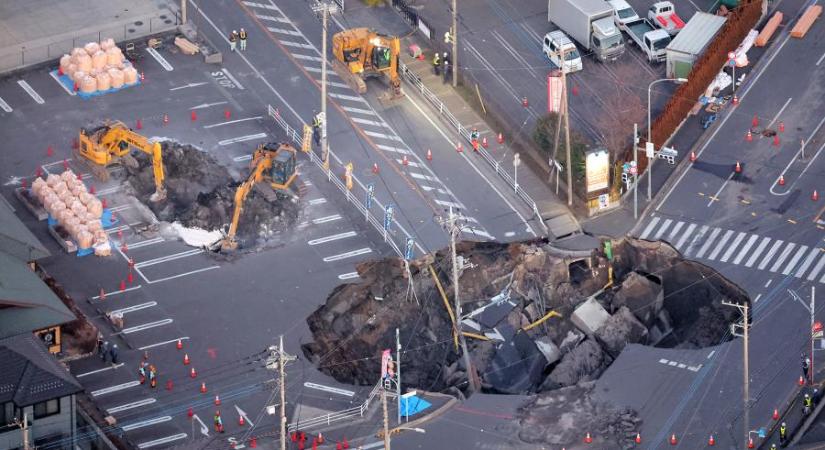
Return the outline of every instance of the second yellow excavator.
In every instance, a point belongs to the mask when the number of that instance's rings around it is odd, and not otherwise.
[[[284,191],[290,188],[297,175],[296,168],[296,149],[291,145],[284,143],[269,143],[260,145],[255,151],[250,164],[251,172],[247,179],[237,188],[234,198],[234,211],[228,232],[222,240],[216,243],[215,250],[235,250],[238,246],[236,235],[240,218],[243,208],[243,204],[253,187],[257,187],[264,196],[271,196],[274,191]]]
[[[397,37],[380,34],[368,28],[353,28],[336,33],[332,38],[334,59],[333,64],[334,71],[355,90],[361,94],[367,93],[365,78],[386,76],[389,84],[389,99],[396,99],[403,96],[399,71],[400,39]]]
[[[78,141],[78,146],[74,153],[78,160],[87,162],[90,170],[97,179],[104,181],[109,179],[108,165],[123,164],[132,168],[138,168],[138,163],[130,154],[132,147],[149,155],[152,161],[156,191],[151,197],[151,201],[160,201],[166,199],[166,191],[164,185],[165,176],[160,142],[151,142],[145,137],[133,131],[120,121],[113,121],[94,128],[81,128]]]

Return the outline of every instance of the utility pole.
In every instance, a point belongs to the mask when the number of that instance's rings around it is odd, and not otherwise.
[[[638,197],[637,193],[638,181],[638,167],[637,158],[639,138],[638,137],[638,124],[634,122],[633,147],[633,166],[637,173],[628,175],[633,175],[633,187],[634,209],[634,219],[638,219]]]
[[[322,23],[321,78],[321,137],[320,139],[322,158],[325,170],[329,171],[329,150],[327,136],[327,55],[328,17],[330,13],[338,8],[334,5],[330,5],[327,0],[320,0],[312,7],[316,12],[320,12],[322,16]]]
[[[187,1],[189,0],[181,0],[181,24],[186,24],[187,20]]]
[[[30,450],[29,436],[28,423],[28,416],[24,411],[23,416],[22,430],[23,436],[23,450]]]
[[[749,318],[748,313],[749,309],[749,305],[745,302],[741,304],[722,301],[722,305],[738,308],[743,317],[742,327],[743,329],[743,346],[744,348],[743,355],[743,417],[744,438],[746,442],[750,435],[749,404],[749,346],[748,342],[749,328]]]
[[[566,154],[567,174],[567,188],[568,206],[572,206],[573,201],[572,182],[572,177],[573,165],[571,155],[569,121],[569,112],[566,77],[566,71],[564,68],[564,58],[560,63],[562,67],[562,82],[564,95],[563,98],[565,136]],[[564,52],[562,52],[562,58],[566,57],[565,56]]]
[[[280,408],[280,450],[286,450],[286,434],[287,422],[285,404],[286,406],[285,395],[285,365],[288,363],[297,359],[297,357],[285,353],[283,345],[283,334],[279,338],[279,347],[271,346],[269,348],[270,354],[266,361],[266,368],[272,370],[279,370]]]
[[[386,389],[382,387],[381,392],[381,396],[383,408],[383,426],[384,450],[390,450],[390,441],[389,424],[387,403],[386,394]]]
[[[452,36],[452,68],[453,72],[452,81],[452,86],[457,88],[457,82],[459,73],[458,70],[458,65],[459,57],[458,53],[457,32],[457,0],[452,0],[452,27],[453,31]]]
[[[398,405],[398,425],[401,425],[401,382],[401,353],[400,332],[398,328],[396,328],[396,374],[397,378],[396,383],[396,389]]]
[[[454,293],[454,305],[457,331],[461,345],[468,378],[469,391],[473,392],[477,390],[471,359],[466,345],[466,341],[461,331],[461,309],[459,279],[459,272],[456,248],[456,238],[461,231],[457,223],[457,216],[454,214],[452,206],[449,210],[448,224],[450,236],[450,244],[452,264],[452,273]]]
[[[814,366],[814,357],[815,349],[814,351],[815,333],[815,286],[811,286],[810,313],[810,321],[811,343],[811,347],[810,358],[811,362],[809,370],[810,372],[810,383],[813,387],[814,383],[814,375],[815,371]]]

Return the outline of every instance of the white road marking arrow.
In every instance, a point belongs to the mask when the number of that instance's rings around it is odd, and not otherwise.
[[[173,91],[191,87],[195,87],[207,84],[207,82],[201,82],[197,83],[191,83],[181,86],[173,88],[168,89],[171,91]]]
[[[208,437],[209,435],[209,429],[201,420],[198,416],[197,414],[193,414],[193,420],[197,421],[200,425],[201,427],[200,431],[203,435]]]
[[[246,413],[236,405],[234,405],[235,408],[240,416],[243,417],[250,427],[254,427],[254,423],[250,420]]]
[[[221,101],[223,102],[207,103],[202,104],[190,108],[190,110],[202,109],[208,108],[212,106],[223,105],[229,103],[226,101]]]

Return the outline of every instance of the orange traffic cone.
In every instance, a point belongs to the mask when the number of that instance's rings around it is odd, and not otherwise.
[[[215,405],[218,406],[222,403],[221,402],[220,399],[218,395],[216,395],[214,401]]]
[[[408,166],[409,164],[408,158],[405,154],[402,159],[402,165],[404,166]]]
[[[785,130],[784,122],[782,121],[780,121],[778,127],[779,132],[784,132]]]
[[[456,151],[459,153],[462,153],[463,151],[463,147],[462,143],[458,143],[456,147]]]
[[[636,438],[635,439],[635,443],[637,444],[641,444],[641,438],[640,433],[637,432]]]
[[[168,380],[166,384],[166,388],[169,392],[170,391],[173,389],[173,382],[172,380]]]
[[[192,121],[196,121],[197,119],[197,115],[195,110],[191,111],[191,119]]]
[[[589,432],[585,435],[584,441],[587,444],[589,444],[593,442],[593,440]]]
[[[378,174],[379,172],[379,168],[377,164],[378,163],[374,163],[373,165],[372,172],[374,174]]]
[[[182,340],[180,339],[178,339],[176,344],[176,348],[179,350],[183,348]]]
[[[488,141],[486,137],[483,137],[481,143],[482,147],[486,149],[487,147],[488,149]]]
[[[742,169],[739,161],[737,161],[734,169],[736,173],[741,173]]]
[[[47,156],[51,157],[52,155],[53,157],[53,149],[51,145],[50,144],[47,148]]]
[[[778,134],[775,134],[773,138],[773,145],[775,146],[779,146],[780,144],[780,142]]]
[[[127,273],[127,282],[130,284],[132,284],[134,280],[134,277],[131,271]]]
[[[432,161],[432,154],[431,149],[428,149],[427,151],[426,158],[428,161]]]
[[[803,376],[800,376],[798,381],[798,385],[801,386],[803,386],[805,384],[805,380],[804,380]]]
[[[165,113],[163,116],[163,125],[167,125],[169,123],[169,119],[168,114]]]
[[[754,449],[755,447],[754,443],[752,438],[749,437],[747,447],[749,449]]]
[[[690,157],[690,161],[693,162],[695,162],[697,158],[695,152],[696,151],[691,151]]]
[[[195,378],[197,377],[197,373],[194,367],[192,367],[190,373],[190,377],[194,379]]]
[[[671,445],[677,445],[678,442],[675,434],[672,434],[669,441]]]
[[[92,183],[89,188],[89,193],[92,194],[96,194],[96,189],[94,185]]]
[[[774,420],[778,420],[780,416],[779,415],[778,409],[775,408],[772,415],[772,419]]]
[[[119,288],[120,291],[125,291],[126,287],[126,283],[125,280],[121,280]]]
[[[499,132],[497,136],[497,141],[499,144],[503,144],[504,142],[504,138],[503,133]]]
[[[245,424],[244,416],[240,415],[239,418],[239,426],[244,426]]]
[[[714,435],[710,435],[708,441],[708,446],[714,446],[715,444],[715,440],[713,436]]]
[[[781,174],[778,180],[778,184],[781,186],[784,186],[785,184],[784,176],[782,175]]]
[[[186,365],[190,364],[190,357],[189,359],[188,354],[185,354],[183,360],[183,364]]]
[[[257,446],[257,439],[256,437],[252,437],[250,440],[250,448],[256,448]]]
[[[202,393],[206,393],[207,392],[207,388],[206,387],[205,382],[202,382],[200,389],[201,394]]]
[[[732,100],[732,104],[735,105],[737,105],[739,102],[738,96],[736,95],[734,95]]]
[[[817,201],[819,198],[818,191],[816,190],[814,190],[811,196],[811,198],[813,201]]]
[[[190,419],[191,418],[194,416],[194,412],[192,407],[189,407],[187,411],[187,415]]]
[[[225,109],[224,112],[225,119],[228,120],[231,118],[231,113],[229,109]]]
[[[122,246],[121,244],[121,250],[123,253],[127,253],[128,251],[128,246],[126,242],[123,242]]]
[[[746,135],[746,140],[747,142],[751,142],[753,139],[752,134],[750,130],[749,129]]]
[[[141,119],[137,119],[136,124],[136,128],[137,130],[141,130],[143,128],[142,124],[142,120]]]
[[[144,73],[142,70],[140,73],[140,80],[142,83],[145,79]]]
[[[752,121],[752,126],[754,127],[758,126],[759,122],[758,115],[756,114],[754,114]]]

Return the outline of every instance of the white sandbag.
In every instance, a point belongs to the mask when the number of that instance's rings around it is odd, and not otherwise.
[[[72,61],[71,55],[65,54],[60,58],[59,63],[59,68],[63,71],[61,72],[65,73]]]
[[[84,184],[82,182],[80,183],[73,183],[69,188],[69,190],[75,198],[79,198],[80,195],[85,193],[87,192]]]
[[[96,79],[91,76],[86,76],[80,84],[80,88],[82,92],[87,93],[93,93],[97,91],[97,84]]]
[[[91,193],[90,195],[87,191],[82,193],[78,195],[78,200],[85,205],[88,205],[91,200],[95,198]]]
[[[40,199],[42,194],[43,189],[48,187],[47,183],[41,177],[37,177],[32,183],[31,189],[34,196]]]
[[[124,83],[124,74],[121,70],[117,69],[110,69],[108,72],[111,78],[111,88],[121,88]]]
[[[106,52],[100,50],[92,55],[92,67],[99,70],[104,68],[107,63],[107,56]]]
[[[121,51],[118,47],[112,47],[105,51],[107,60],[106,64],[113,66],[121,66],[123,59],[123,55]]]
[[[95,199],[86,205],[86,209],[89,213],[93,214],[95,218],[101,218],[103,210],[102,204],[99,199]]]
[[[97,87],[99,91],[105,91],[111,89],[111,78],[107,71],[102,71],[96,76],[97,82]]]
[[[126,84],[133,84],[137,82],[137,72],[135,68],[133,67],[128,67],[123,70],[124,76],[124,80]]]
[[[75,62],[77,65],[79,70],[87,73],[90,72],[93,66],[92,63],[92,59],[90,55],[78,55]]]
[[[85,50],[85,49],[78,47],[74,47],[70,53],[70,55],[74,58],[78,57],[78,56],[87,54]]]
[[[100,50],[100,46],[98,43],[94,42],[88,42],[84,47],[85,50],[88,55],[92,55],[99,51]]]
[[[66,183],[61,180],[60,182],[52,186],[51,186],[54,192],[60,197],[62,197],[68,190]]]
[[[59,175],[62,180],[65,181],[71,179],[76,179],[76,175],[74,173],[71,169],[67,169]]]
[[[46,178],[47,183],[50,187],[54,188],[55,185],[63,181],[61,179],[58,175],[51,173]]]
[[[103,39],[100,43],[100,47],[103,51],[107,51],[112,48],[114,48],[116,44],[115,43],[113,39],[114,38],[105,38],[107,39]]]
[[[86,206],[83,204],[78,200],[74,200],[69,205],[70,208],[75,215],[85,217],[87,210]]]
[[[92,247],[93,243],[93,235],[87,231],[84,230],[77,233],[77,239],[78,247],[85,249]]]

